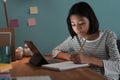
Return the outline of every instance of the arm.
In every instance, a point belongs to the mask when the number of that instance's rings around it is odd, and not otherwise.
[[[110,57],[109,60],[103,60],[104,66],[105,75],[114,74],[120,74],[120,56],[117,46],[116,40],[117,38],[115,33],[111,32],[109,32],[106,42],[106,46],[109,53],[108,53]]]
[[[106,44],[105,44],[108,49],[108,53],[107,53],[109,56],[109,60],[108,59],[104,60],[99,58],[97,58],[93,56],[82,54],[84,53],[74,54],[72,55],[71,58],[75,63],[86,63],[100,67],[104,67],[104,61],[110,61],[111,60],[112,61],[116,61],[114,62],[119,61],[120,57],[117,47],[116,42],[116,38],[115,34],[111,31],[106,31],[105,36],[107,35],[108,37],[106,39]],[[116,57],[118,58],[115,58]],[[118,67],[119,69],[119,66]]]
[[[58,54],[56,57],[57,58],[67,60],[72,60],[70,58],[71,54],[63,52],[61,52],[59,53]]]
[[[105,36],[107,35],[105,43],[106,53],[104,54],[107,54],[106,59],[104,57],[103,59],[97,58],[93,56],[87,55],[80,53],[78,53],[71,55],[71,60],[75,62],[76,63],[86,63],[96,66],[103,67],[104,69],[104,75],[110,79],[110,80],[113,79],[111,80],[115,79],[113,80],[118,80],[118,76],[119,78],[118,74],[120,74],[120,55],[118,49],[117,50],[116,39],[117,39],[115,33],[114,33],[111,31],[107,31],[106,34],[103,35]]]
[[[58,58],[66,60],[70,60],[70,55],[72,55],[68,52],[70,52],[72,47],[71,48],[72,40],[71,42],[72,38],[70,37],[67,38],[67,39],[55,48],[52,50],[52,55],[54,58]]]

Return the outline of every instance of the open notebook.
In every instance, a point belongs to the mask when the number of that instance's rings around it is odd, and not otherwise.
[[[76,68],[90,66],[87,64],[76,64],[71,61],[63,61],[65,62],[55,63],[42,65],[43,68],[47,68],[48,69],[62,71],[71,69],[75,69]]]
[[[30,63],[37,66],[41,66],[41,67],[49,69],[54,70],[62,71],[76,68],[90,66],[87,64],[76,64],[71,61],[67,61],[54,63],[50,63],[43,57],[41,53],[33,43],[32,41],[25,41],[25,42],[30,49],[33,53],[33,55],[30,60]],[[56,62],[55,60],[54,62]]]

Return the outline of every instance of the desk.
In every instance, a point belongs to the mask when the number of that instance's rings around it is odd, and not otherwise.
[[[86,67],[82,68],[72,69],[74,70],[61,71],[63,72],[49,70],[40,68],[41,67],[37,67],[31,66],[32,65],[28,64],[29,58],[27,57],[24,58],[20,60],[18,60],[16,61],[11,63],[13,67],[13,69],[11,71],[11,75],[12,77],[25,76],[37,76],[42,75],[40,76],[48,75],[50,76],[52,80],[108,80],[103,76],[101,75],[96,72],[95,72],[92,70]]]

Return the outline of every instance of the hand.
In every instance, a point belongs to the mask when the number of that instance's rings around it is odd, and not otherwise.
[[[72,54],[70,58],[74,63],[81,64],[79,63],[83,64],[86,63],[87,64],[91,64],[99,67],[103,67],[103,61],[101,59],[90,56],[82,53],[74,53],[76,54]]]
[[[71,55],[71,59],[73,62],[78,64],[79,63],[87,63],[87,64],[91,63],[92,57],[84,54],[82,53],[76,53]]]

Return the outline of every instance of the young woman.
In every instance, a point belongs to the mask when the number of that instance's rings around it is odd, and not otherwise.
[[[62,43],[55,48],[53,49],[52,53],[53,57],[58,58],[64,59],[67,60],[71,60],[75,63],[79,64],[80,63],[86,63],[90,64],[90,67],[95,70],[100,72],[106,76],[109,80],[119,80],[120,68],[120,56],[119,52],[117,48],[116,41],[117,37],[115,33],[109,30],[99,30],[99,23],[94,13],[94,12],[88,3],[84,2],[80,2],[75,4],[71,7],[71,8],[68,15],[67,19],[68,29],[70,33],[71,36],[70,36]]]

